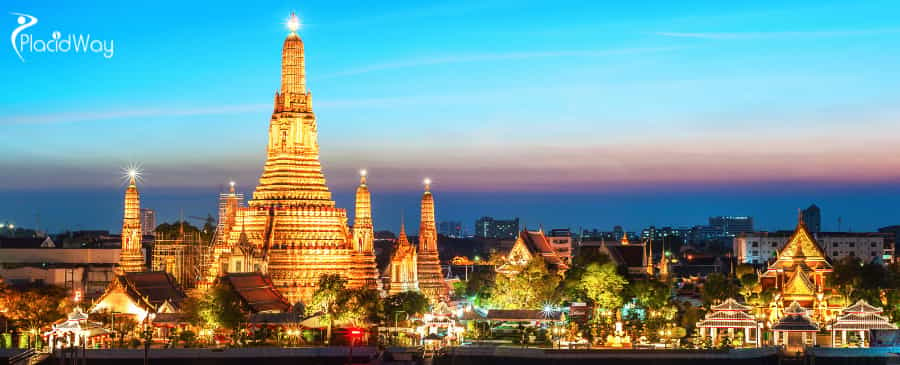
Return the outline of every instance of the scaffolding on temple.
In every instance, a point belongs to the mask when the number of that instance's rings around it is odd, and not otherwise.
[[[202,252],[207,244],[202,242],[199,232],[168,234],[158,232],[153,248],[151,271],[165,271],[172,275],[181,287],[185,289],[191,289],[197,287],[202,259]]]

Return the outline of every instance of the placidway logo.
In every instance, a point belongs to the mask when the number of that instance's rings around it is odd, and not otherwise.
[[[22,62],[26,62],[22,53],[66,53],[70,52],[99,54],[108,59],[114,57],[114,40],[103,40],[92,38],[91,34],[68,34],[64,38],[60,31],[53,31],[50,39],[37,38],[31,33],[22,33],[27,29],[32,27],[38,23],[38,19],[34,16],[22,13],[9,13],[16,16],[18,25],[13,31],[10,38],[11,44],[15,52]]]

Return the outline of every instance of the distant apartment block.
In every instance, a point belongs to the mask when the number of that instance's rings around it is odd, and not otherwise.
[[[463,236],[462,222],[458,221],[442,221],[437,224],[438,228],[438,233],[441,235],[454,238],[459,238]]]
[[[557,255],[561,257],[566,263],[571,263],[573,252],[573,243],[572,234],[569,229],[552,229],[549,233],[548,238]]]
[[[802,211],[803,220],[806,225],[808,230],[813,233],[821,232],[821,211],[819,207],[813,204]]]
[[[156,223],[156,215],[154,210],[146,208],[140,208],[140,216],[141,230],[143,235],[155,235]]]
[[[736,234],[753,232],[753,218],[748,216],[717,216],[709,218],[709,226],[714,229],[717,230],[720,236],[725,237],[729,236],[732,237],[738,235]]]
[[[495,219],[496,218],[486,216],[478,219],[475,223],[475,236],[479,238],[492,239],[514,239],[517,237],[519,230],[519,219],[517,218],[505,220]]]

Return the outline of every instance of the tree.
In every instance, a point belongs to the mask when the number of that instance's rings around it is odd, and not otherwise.
[[[861,283],[860,267],[861,265],[860,261],[854,257],[846,257],[833,263],[833,270],[831,274],[827,276],[827,281],[829,286],[838,290],[845,300],[848,303],[851,299],[855,290],[860,287]]]
[[[741,286],[739,290],[740,294],[745,298],[745,302],[749,302],[753,294],[757,293],[761,290],[761,286],[757,274],[754,272],[748,273],[738,276]]]
[[[586,269],[579,284],[579,287],[593,303],[596,310],[614,311],[622,306],[624,299],[621,293],[628,281],[618,273],[616,265],[610,262],[603,264],[591,263]]]
[[[386,298],[384,305],[384,313],[390,318],[399,312],[403,312],[409,315],[423,314],[428,311],[429,302],[427,297],[420,292],[412,291],[407,291],[394,294]]]
[[[492,307],[500,309],[540,309],[548,303],[553,301],[553,297],[560,278],[555,274],[549,272],[542,257],[535,256],[515,274],[498,274],[490,301]]]
[[[707,276],[701,292],[701,296],[705,305],[710,305],[718,303],[726,299],[734,297],[738,291],[734,281],[720,273],[712,273]]]
[[[338,319],[342,311],[339,304],[347,293],[346,285],[347,280],[337,274],[325,274],[319,277],[318,285],[306,310],[308,315],[321,315],[323,320],[327,323],[327,329],[325,341],[326,345],[330,343],[332,332],[333,322]]]
[[[671,294],[671,288],[664,282],[653,280],[639,280],[628,285],[628,291],[631,297],[635,298],[637,304],[646,309],[655,311],[661,309],[668,304]]]
[[[566,271],[564,279],[559,287],[560,296],[564,299],[570,301],[584,301],[589,300],[581,285],[582,278],[589,265],[594,264],[602,265],[611,262],[610,258],[605,254],[596,250],[585,249],[580,251],[575,257],[570,268]]]
[[[67,296],[67,289],[57,286],[47,285],[49,286],[36,286],[21,290],[17,290],[10,288],[4,288],[0,296],[0,308],[5,308],[7,316],[17,328],[28,330],[38,330],[66,316],[73,306],[72,301]]]
[[[189,323],[205,328],[213,329],[222,328],[229,329],[234,331],[245,321],[249,312],[238,295],[225,284],[220,284],[210,289],[203,297],[198,299],[194,298],[188,298],[183,305],[183,310]]]
[[[343,320],[349,321],[358,327],[373,323],[379,322],[383,313],[383,303],[377,290],[360,288],[348,290],[338,299],[339,305],[343,310],[340,316]]]

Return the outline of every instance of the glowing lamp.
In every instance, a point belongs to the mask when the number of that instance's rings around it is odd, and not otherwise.
[[[295,32],[299,29],[301,25],[299,20],[297,16],[292,12],[287,22],[287,26],[288,28],[292,33]]]
[[[367,170],[365,169],[361,169],[359,172],[360,176],[364,177],[367,176]]]
[[[229,184],[231,187],[234,187],[236,183],[234,182],[236,181],[230,181]]]
[[[425,178],[424,180],[424,184],[426,185],[430,185],[432,181],[431,180],[430,178]]]

